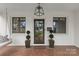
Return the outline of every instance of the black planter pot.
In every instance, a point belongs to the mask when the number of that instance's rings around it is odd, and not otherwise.
[[[25,40],[25,46],[26,48],[30,48],[30,40]]]
[[[49,48],[54,48],[54,40],[50,39],[49,40]]]

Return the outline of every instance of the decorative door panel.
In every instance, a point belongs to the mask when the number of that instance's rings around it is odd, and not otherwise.
[[[35,19],[34,22],[34,44],[44,44],[44,19]]]

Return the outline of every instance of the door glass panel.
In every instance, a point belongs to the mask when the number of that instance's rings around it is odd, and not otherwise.
[[[44,20],[40,20],[42,19],[38,20],[35,20],[34,23],[34,43],[37,44],[44,44]]]

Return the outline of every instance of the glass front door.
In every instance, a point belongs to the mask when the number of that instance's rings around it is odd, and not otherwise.
[[[34,44],[44,44],[44,19],[35,19],[34,22]]]

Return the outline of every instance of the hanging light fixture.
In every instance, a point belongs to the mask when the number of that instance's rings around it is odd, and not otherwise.
[[[42,8],[40,5],[40,3],[38,3],[38,5],[35,9],[34,15],[39,16],[45,15],[44,14],[43,6]]]

